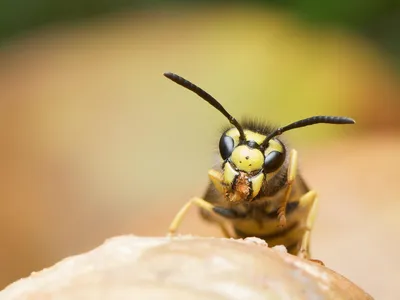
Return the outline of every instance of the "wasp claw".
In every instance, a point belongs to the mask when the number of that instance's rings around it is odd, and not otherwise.
[[[176,233],[172,232],[168,232],[167,235],[168,238],[172,238],[172,237],[176,236]]]
[[[279,219],[279,227],[285,227],[286,225],[286,219],[285,215],[281,215],[277,218]]]
[[[326,265],[320,260],[316,259],[309,259],[309,261],[310,261],[317,264],[324,266]]]

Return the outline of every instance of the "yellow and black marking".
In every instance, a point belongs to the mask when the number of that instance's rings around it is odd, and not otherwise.
[[[209,170],[210,183],[206,192],[202,198],[195,197],[189,200],[176,215],[169,228],[169,234],[173,235],[179,227],[188,209],[193,205],[200,207],[201,215],[207,220],[218,224],[226,237],[238,237],[242,238],[255,236],[265,240],[269,246],[282,245],[286,246],[288,252],[306,258],[310,257],[309,247],[310,241],[310,235],[315,219],[317,203],[317,194],[308,188],[298,171],[297,151],[289,148],[278,136],[286,131],[319,123],[338,124],[355,124],[354,120],[346,117],[324,116],[316,116],[300,120],[283,127],[275,128],[252,122],[245,122],[241,124],[227,112],[217,100],[200,88],[183,78],[173,73],[164,73],[166,77],[197,94],[223,114],[234,127],[226,129],[219,140],[219,148],[222,161],[220,170]]]

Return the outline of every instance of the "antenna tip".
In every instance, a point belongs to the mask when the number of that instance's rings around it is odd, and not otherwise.
[[[327,117],[328,122],[325,123],[338,124],[355,124],[356,122],[355,120],[349,117],[339,116],[336,116],[332,117]]]
[[[164,72],[163,75],[168,78],[171,78],[175,76],[175,74],[171,72]]]

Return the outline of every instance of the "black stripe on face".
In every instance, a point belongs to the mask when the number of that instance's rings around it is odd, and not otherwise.
[[[253,187],[253,183],[250,181],[249,195],[248,195],[246,200],[251,201],[253,198],[253,191],[254,193]]]
[[[231,189],[234,190],[235,190],[235,188],[237,181],[239,175],[237,175],[239,174],[235,175],[233,180],[231,184]]]

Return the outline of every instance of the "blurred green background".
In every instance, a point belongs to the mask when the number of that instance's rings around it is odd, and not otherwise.
[[[358,284],[378,299],[397,299],[400,294],[397,249],[400,245],[398,233],[400,206],[397,184],[400,146],[399,127],[400,8],[398,1],[250,1],[42,1],[0,1],[0,242],[0,287],[50,265],[67,256],[89,250],[109,237],[120,234],[163,235],[175,213],[189,197],[202,194],[207,184],[207,170],[214,165],[220,129],[228,123],[220,114],[188,91],[162,77],[164,71],[175,72],[196,83],[214,96],[236,117],[253,117],[282,125],[295,120],[317,114],[348,115],[358,120],[355,126],[316,126],[287,133],[285,137],[299,152],[302,172],[309,184],[320,193],[320,210],[313,237],[313,255]],[[219,235],[219,230],[201,222],[194,210],[182,226],[182,232],[203,235]]]
[[[369,38],[386,50],[398,61],[400,50],[399,32],[400,24],[400,2],[396,0],[355,0],[351,1],[337,0],[328,0],[323,2],[312,0],[291,0],[287,1],[265,0],[245,1],[250,6],[256,4],[263,6],[292,12],[302,19],[316,26],[331,26],[344,28],[361,34]],[[187,1],[177,1],[154,0],[150,1],[138,0],[104,0],[100,1],[88,0],[79,1],[75,0],[67,1],[35,0],[37,1],[21,0],[16,1],[4,0],[0,4],[0,39],[4,41],[27,30],[51,24],[85,19],[112,12],[131,10],[145,10],[164,9],[168,6],[184,7],[188,5],[195,5],[200,4],[210,6],[231,3],[240,4],[244,1],[201,1],[197,0]]]

